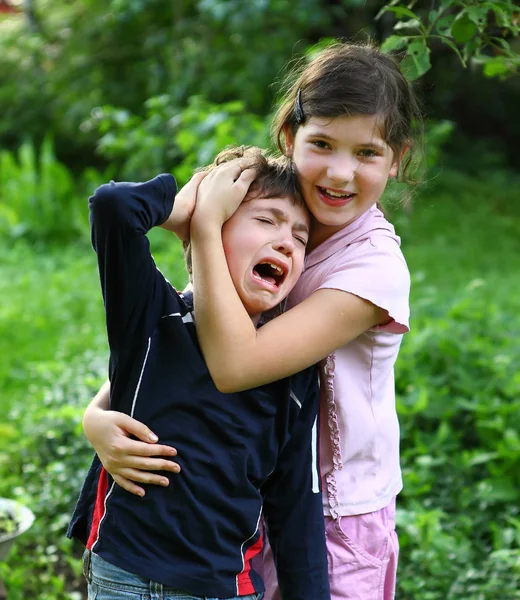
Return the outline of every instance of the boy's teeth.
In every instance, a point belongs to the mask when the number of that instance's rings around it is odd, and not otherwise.
[[[278,266],[274,264],[269,262],[261,263],[263,264],[268,264],[273,270],[276,274],[281,276],[284,272],[283,269]]]

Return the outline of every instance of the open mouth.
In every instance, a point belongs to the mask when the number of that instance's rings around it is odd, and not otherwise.
[[[319,186],[317,186],[320,193],[324,196],[332,201],[336,201],[341,202],[347,201],[355,197],[356,193],[346,192],[341,192]]]
[[[284,268],[271,262],[264,261],[254,266],[252,273],[254,278],[280,288],[286,276],[286,272]]]

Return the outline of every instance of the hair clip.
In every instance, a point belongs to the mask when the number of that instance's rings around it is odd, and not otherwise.
[[[305,120],[305,114],[304,114],[301,102],[301,88],[299,88],[297,94],[294,107],[294,116],[297,124],[302,125]]]

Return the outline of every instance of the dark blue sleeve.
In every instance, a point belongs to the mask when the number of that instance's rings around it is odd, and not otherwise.
[[[150,335],[150,329],[162,306],[165,285],[165,281],[155,265],[146,234],[153,227],[161,224],[170,216],[177,188],[174,176],[164,173],[145,183],[109,183],[98,188],[89,200],[92,244],[97,254],[101,285],[106,315],[107,331],[112,363],[117,360],[122,349],[129,350],[133,345],[142,343],[143,338]]]
[[[299,417],[293,428],[290,439],[281,451],[276,468],[266,483],[264,489],[264,514],[277,572],[278,580],[283,600],[330,600],[322,498],[320,484],[318,448],[318,423],[319,389],[316,369],[309,369],[306,384],[301,391],[293,388],[293,400],[302,405]]]

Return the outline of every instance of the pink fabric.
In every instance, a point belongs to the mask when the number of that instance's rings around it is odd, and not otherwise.
[[[387,507],[368,514],[342,517],[338,519],[325,517],[331,600],[393,600],[395,596],[396,575],[399,549],[397,536],[395,530],[395,497]],[[277,584],[276,573],[270,546],[266,543],[263,554],[263,563],[258,570],[263,577],[266,588],[265,600],[282,600]]]
[[[374,206],[358,219],[317,247],[307,257],[304,271],[289,298],[289,308],[302,301],[318,289],[336,289],[356,295],[386,310],[390,319],[388,324],[370,329],[336,351],[323,362],[321,378],[322,399],[321,406],[320,461],[325,515],[336,518],[373,512],[387,506],[402,487],[399,459],[399,427],[395,405],[394,365],[397,358],[403,333],[408,331],[410,275],[393,227]]]

